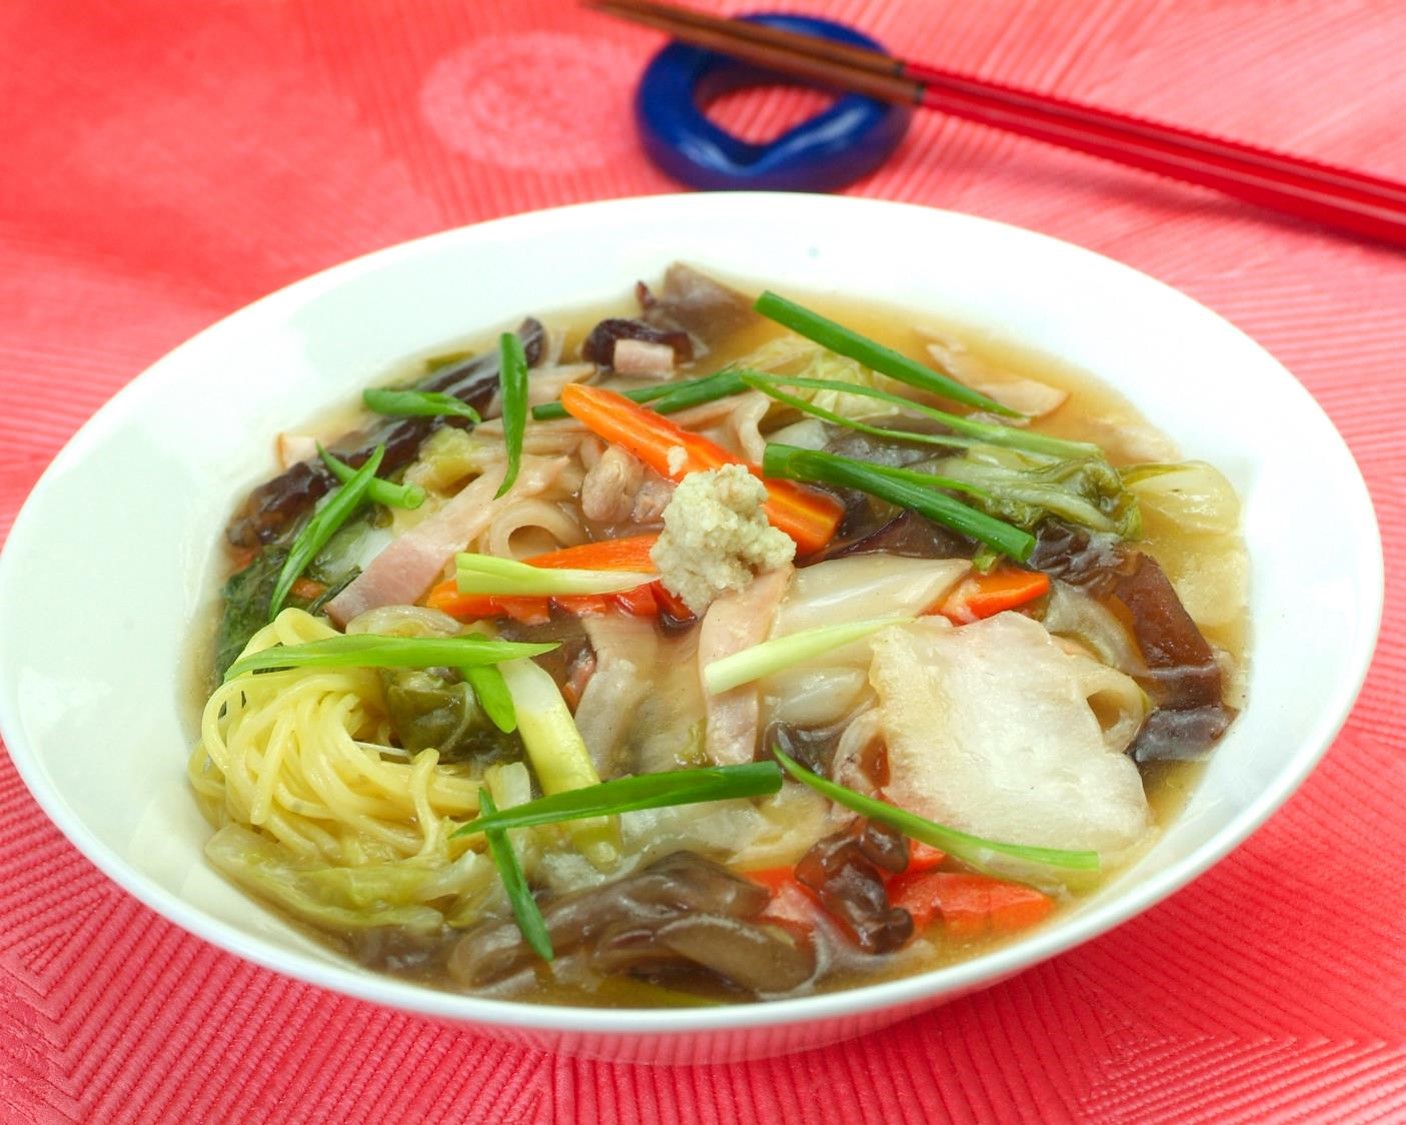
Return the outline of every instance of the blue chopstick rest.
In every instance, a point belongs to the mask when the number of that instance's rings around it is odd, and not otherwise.
[[[720,95],[745,86],[787,84],[824,88],[693,46],[675,42],[658,52],[639,81],[635,102],[636,121],[647,156],[667,175],[693,187],[710,190],[730,189],[828,191],[841,188],[878,167],[903,139],[911,117],[911,108],[852,93],[841,95],[833,105],[765,144],[751,144],[732,135],[709,120],[701,107]],[[760,14],[744,17],[748,21],[882,51],[879,43],[841,23],[796,15]]]

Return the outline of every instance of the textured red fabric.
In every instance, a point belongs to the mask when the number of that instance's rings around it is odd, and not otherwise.
[[[1189,292],[1257,337],[1305,382],[1345,435],[1367,476],[1386,539],[1389,596],[1380,650],[1357,709],[1320,769],[1265,829],[1193,886],[1106,937],[997,987],[853,1044],[771,1061],[700,1069],[644,1069],[544,1056],[334,996],[259,970],[187,936],[115,889],[56,833],[0,755],[0,1122],[681,1121],[840,1121],[1406,1121],[1406,764],[1398,723],[1406,690],[1406,436],[1406,257],[1194,190],[931,115],[856,193],[970,211],[1066,238],[1127,262]],[[0,535],[51,455],[124,382],[188,335],[263,293],[344,258],[446,227],[553,204],[674,189],[638,152],[628,114],[632,83],[658,39],[551,0],[6,1],[0,21]],[[812,0],[808,10],[857,23],[909,55],[1406,179],[1402,116],[1406,7],[1363,0],[984,0]],[[718,112],[753,137],[798,111],[791,95],[732,98]]]

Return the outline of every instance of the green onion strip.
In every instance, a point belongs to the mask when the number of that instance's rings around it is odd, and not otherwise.
[[[669,414],[743,392],[749,388],[744,381],[745,372],[725,369],[705,377],[661,383],[657,385],[626,390],[619,393],[637,403],[650,404],[653,410],[661,414]],[[559,400],[532,407],[532,419],[540,421],[566,418],[567,414]]]
[[[502,674],[496,665],[486,664],[478,666],[465,666],[460,669],[462,676],[472,689],[480,706],[497,728],[505,733],[515,732],[518,724],[515,706]]]
[[[426,490],[418,485],[399,484],[375,476],[368,487],[367,498],[375,503],[405,509],[415,509],[420,507],[426,499]],[[340,483],[345,484],[355,476],[356,470],[326,450],[319,444],[317,448],[321,459],[331,473]]]
[[[978,540],[1008,556],[1024,562],[1034,550],[1035,540],[1029,533],[968,506],[938,490],[957,487],[970,492],[971,486],[950,481],[943,477],[900,470],[830,454],[768,442],[765,450],[762,467],[764,476],[853,488],[915,512],[935,522]]]
[[[518,927],[529,946],[545,961],[553,960],[554,952],[544,919],[527,883],[525,875],[504,830],[493,828],[485,831],[489,852],[498,870],[513,910]],[[479,792],[480,810],[492,818],[498,811],[486,787],[481,787]]]
[[[962,436],[911,434],[905,431],[890,431],[884,434],[919,441],[930,440],[934,443],[965,447],[984,444],[1004,447],[1066,459],[1104,458],[1103,450],[1096,444],[1059,438],[997,423],[985,422],[943,411],[880,389],[833,379],[777,375],[749,370],[740,376],[746,384],[796,408],[840,425],[862,430],[863,426],[851,420],[822,410],[803,400],[785,397],[775,389],[779,386],[803,387],[869,398],[932,418]]]
[[[851,811],[894,828],[910,837],[940,849],[976,869],[1023,881],[1031,881],[1029,871],[1023,876],[1000,864],[1000,856],[1013,859],[1042,868],[1081,872],[1098,870],[1101,862],[1097,851],[1073,851],[992,841],[939,824],[919,815],[857,792],[820,776],[800,765],[777,747],[771,752],[792,777]]]
[[[506,474],[494,498],[503,497],[516,481],[520,468],[528,406],[528,370],[523,344],[516,334],[509,332],[500,335],[500,382],[501,414],[507,458]]]
[[[363,391],[363,402],[368,409],[384,415],[433,417],[448,416],[464,418],[477,424],[482,420],[478,412],[467,403],[449,394],[409,389],[371,388]]]
[[[268,618],[271,622],[279,613],[293,584],[307,566],[362,503],[385,453],[384,446],[377,446],[374,452],[346,483],[339,487],[303,527],[294,541],[281,570],[270,599]]]
[[[529,827],[648,809],[773,794],[781,789],[783,774],[773,762],[756,762],[744,764],[636,775],[569,790],[518,805],[497,814],[482,816],[454,831],[454,837],[497,829]]]
[[[914,620],[912,616],[895,615],[884,617],[810,628],[765,641],[713,661],[704,666],[702,674],[705,687],[710,694],[718,694],[805,662],[843,646],[865,638],[886,628],[907,624]]]
[[[276,645],[242,657],[231,665],[224,677],[226,682],[244,673],[302,667],[388,667],[411,668],[450,667],[462,668],[495,664],[505,661],[543,654],[559,647],[554,643],[529,643],[495,640],[473,635],[450,637],[406,637],[369,634],[338,635],[296,645]]]
[[[1006,416],[1021,417],[1018,413],[955,380],[769,290],[762,293],[753,306],[757,312],[837,354],[853,359],[875,371],[907,384],[959,403]]]
[[[521,597],[602,595],[629,591],[653,581],[658,575],[652,573],[564,568],[538,567],[507,558],[462,552],[456,558],[456,585],[461,594]]]

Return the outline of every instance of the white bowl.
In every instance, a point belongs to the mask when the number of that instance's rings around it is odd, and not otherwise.
[[[136,379],[95,416],[54,460],[16,521],[0,561],[0,725],[23,778],[60,829],[114,881],[178,925],[253,962],[326,988],[541,1047],[644,1062],[703,1062],[781,1053],[857,1034],[987,985],[1106,931],[1182,886],[1244,840],[1301,782],[1343,724],[1369,663],[1382,606],[1382,552],[1368,495],[1348,450],[1304,388],[1252,340],[1192,300],[1120,264],[1040,235],[956,214],[885,202],[808,195],[711,194],[614,201],[519,216],[413,241],[334,268],[266,298],[199,334]],[[1116,386],[1192,456],[1220,466],[1241,494],[1252,569],[1249,705],[1217,750],[1190,804],[1142,861],[1073,911],[1014,945],[950,968],[840,993],[757,1005],[670,1011],[589,1010],[491,1001],[424,988],[362,970],[311,941],[213,872],[201,855],[208,834],[183,777],[191,733],[192,622],[209,607],[216,582],[213,548],[238,497],[272,470],[271,436],[353,395],[403,356],[537,312],[614,298],[677,258],[784,289],[828,290],[938,314],[1062,358]]]

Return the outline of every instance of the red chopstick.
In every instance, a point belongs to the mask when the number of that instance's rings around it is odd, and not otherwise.
[[[757,24],[714,17],[648,0],[588,0],[587,6],[667,32],[671,36],[788,74],[892,101],[912,103],[1042,141],[1203,186],[1258,205],[1393,244],[1406,247],[1406,184],[990,81],[971,78],[923,64]]]

